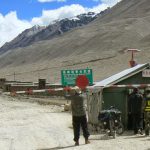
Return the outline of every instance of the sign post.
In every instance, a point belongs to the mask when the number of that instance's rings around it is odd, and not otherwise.
[[[61,70],[61,81],[63,86],[75,86],[76,84],[76,80],[78,76],[82,75],[86,76],[87,80],[88,78],[89,85],[93,85],[93,76],[92,69],[79,69],[75,70]]]
[[[150,69],[146,69],[142,71],[142,77],[150,77]]]
[[[129,62],[131,67],[133,67],[137,65],[137,63],[134,59],[134,53],[136,52],[140,52],[142,50],[134,49],[129,49],[126,51],[131,51],[132,52],[131,59]]]

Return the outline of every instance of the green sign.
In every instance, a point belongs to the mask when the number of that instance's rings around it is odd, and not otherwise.
[[[63,86],[67,86],[72,85],[72,86],[76,85],[75,81],[76,83],[76,78],[80,75],[86,75],[86,77],[87,77],[89,81],[89,85],[93,85],[93,76],[92,69],[80,69],[76,70],[61,70],[61,81]]]

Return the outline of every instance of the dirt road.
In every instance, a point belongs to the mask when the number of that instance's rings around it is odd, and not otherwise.
[[[0,96],[0,150],[57,150],[61,149],[72,150],[150,150],[150,137],[132,135],[132,133],[126,133],[122,136],[118,137],[115,139],[105,139],[103,135],[91,135],[90,138],[91,144],[85,145],[83,137],[81,135],[80,142],[80,146],[74,148],[73,135],[71,125],[71,114],[68,112],[62,112],[63,108],[55,105],[41,105],[34,103],[17,100],[13,98],[4,96]]]

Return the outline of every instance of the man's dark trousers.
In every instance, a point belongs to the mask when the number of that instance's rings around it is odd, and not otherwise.
[[[79,139],[80,135],[80,125],[82,127],[83,135],[85,139],[88,139],[89,135],[87,123],[87,119],[85,114],[84,116],[73,116],[73,124],[74,136],[74,140],[76,143]]]
[[[133,120],[133,124],[134,134],[137,134],[139,129],[142,130],[143,128],[143,118],[142,114],[138,113],[134,113],[136,114],[132,114]]]

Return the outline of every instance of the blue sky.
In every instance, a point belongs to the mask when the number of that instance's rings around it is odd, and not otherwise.
[[[17,35],[26,29],[31,27],[35,25],[45,26],[49,24],[55,20],[66,18],[68,18],[84,13],[91,11],[95,12],[99,12],[105,9],[114,5],[121,0],[0,0],[0,36],[0,46],[16,37]]]
[[[33,18],[33,17],[37,17],[41,15],[43,9],[44,10],[48,10],[57,9],[66,5],[77,4],[79,4],[83,6],[84,7],[92,8],[92,7],[96,6],[100,3],[101,3],[100,1],[86,0],[69,0],[60,2],[55,1],[51,2],[40,2],[37,0],[1,0],[0,3],[0,12],[4,15],[8,14],[11,11],[17,11],[18,18],[21,19],[25,19],[29,20]]]

